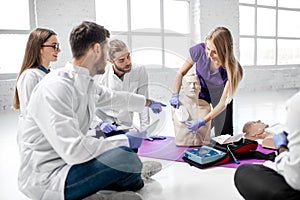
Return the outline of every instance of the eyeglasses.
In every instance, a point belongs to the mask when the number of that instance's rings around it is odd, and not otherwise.
[[[60,44],[58,43],[51,45],[44,45],[44,44],[40,46],[43,47],[51,47],[56,51],[58,51],[60,48]]]

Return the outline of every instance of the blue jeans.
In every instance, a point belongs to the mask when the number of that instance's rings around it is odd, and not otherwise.
[[[135,191],[141,189],[144,185],[143,181],[141,178],[142,163],[136,153],[129,148],[124,146],[110,150],[96,158],[84,163],[72,166],[67,176],[65,184],[65,200],[81,199],[91,195],[95,193],[100,190],[109,190],[122,191],[126,190]]]

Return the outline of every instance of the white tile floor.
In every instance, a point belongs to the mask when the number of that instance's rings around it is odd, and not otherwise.
[[[192,167],[185,163],[165,161],[161,161],[164,169],[147,182],[145,187],[140,192],[146,200],[158,199],[156,200],[191,199],[189,200],[198,199],[213,200],[217,199],[236,200],[242,199],[234,187],[233,177],[235,170],[227,168],[219,167],[203,170]],[[240,133],[245,122],[259,119],[268,124],[271,125],[277,122],[284,122],[285,116],[285,101],[292,95],[299,91],[295,89],[293,90],[270,91],[264,92],[238,92],[235,98],[234,105],[234,118],[235,134]],[[8,113],[0,113],[0,200],[27,200],[26,196],[19,192],[17,185],[17,175],[19,164],[18,149],[16,143],[17,112],[10,112]],[[169,116],[169,107],[159,117],[161,120],[160,129],[156,131],[161,135],[174,136],[171,118]],[[143,160],[149,160],[149,158],[140,158]]]

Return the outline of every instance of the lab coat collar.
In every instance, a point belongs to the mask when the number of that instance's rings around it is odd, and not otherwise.
[[[82,88],[79,90],[84,91],[88,91],[88,93],[94,90],[94,81],[92,77],[91,77],[88,69],[83,67],[74,65],[70,62],[67,62],[65,68],[68,70],[72,71],[78,75],[78,77],[82,77],[79,79],[81,80],[79,84],[78,82],[77,89]],[[82,81],[85,80],[87,81]]]
[[[122,79],[121,79],[116,75],[114,71],[113,66],[111,63],[107,68],[108,70],[109,77],[112,77],[114,80],[115,81],[120,84],[122,84],[123,80],[124,81],[126,74],[126,73],[124,74]]]
[[[65,67],[68,69],[72,69],[71,70],[76,72],[76,73],[89,76],[91,78],[90,74],[88,69],[84,67],[74,65],[70,62],[67,62]]]

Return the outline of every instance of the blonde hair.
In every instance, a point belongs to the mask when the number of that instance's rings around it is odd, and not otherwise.
[[[238,61],[235,57],[234,55],[233,44],[233,40],[231,32],[226,28],[224,27],[218,27],[213,30],[210,33],[206,38],[206,42],[208,40],[214,44],[216,48],[219,58],[224,69],[227,71],[229,87],[229,92],[227,98],[227,102],[229,103],[231,101],[240,81],[242,80],[243,76],[243,69]]]
[[[116,57],[113,55],[117,52],[124,51],[122,50],[127,50],[127,46],[126,45],[123,41],[116,39],[112,40],[109,43],[109,47],[108,54],[110,59],[112,60]]]

